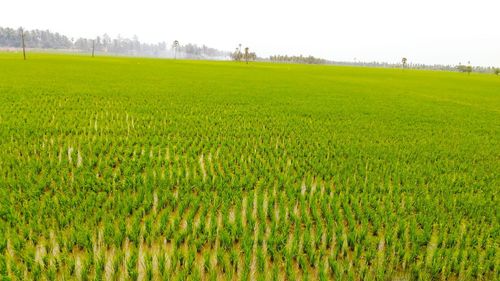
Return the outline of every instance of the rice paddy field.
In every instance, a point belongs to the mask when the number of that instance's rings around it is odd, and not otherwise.
[[[30,54],[25,62],[19,54],[0,53],[0,275],[3,280],[498,280],[500,261],[499,241],[500,131],[500,78],[494,75],[332,66],[196,61]]]

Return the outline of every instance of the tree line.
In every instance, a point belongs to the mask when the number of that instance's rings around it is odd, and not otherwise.
[[[53,33],[47,30],[25,30],[24,32],[26,45],[27,45],[31,48],[43,48],[64,49],[73,47],[73,42],[66,36],[62,35],[58,33]],[[15,48],[20,47],[21,41],[21,30],[19,29],[8,28],[4,28],[0,27],[0,46],[4,47],[8,47]]]
[[[93,50],[99,53],[103,53],[123,55],[165,57],[173,57],[175,52],[178,57],[195,59],[198,58],[228,58],[231,53],[213,48],[204,45],[200,46],[190,43],[183,45],[179,44],[171,47],[165,42],[153,43],[146,43],[139,41],[138,37],[128,38],[119,36],[115,38],[110,37],[107,33],[95,38],[73,38],[54,32],[47,30],[36,30],[24,30],[25,43],[26,48],[37,49],[51,49],[66,50],[76,52],[89,52]],[[21,48],[21,29],[6,28],[0,27],[0,47],[9,48]]]
[[[273,55],[267,58],[260,58],[247,47],[243,49],[241,44],[232,52],[220,50],[203,45],[201,46],[189,43],[182,45],[176,39],[170,47],[166,42],[152,43],[146,43],[140,42],[137,36],[131,38],[118,37],[112,38],[106,33],[93,39],[85,38],[71,38],[56,32],[36,29],[32,30],[24,30],[24,36],[26,48],[33,49],[54,49],[75,52],[90,52],[134,56],[173,57],[192,59],[231,59],[237,61],[253,61],[258,60],[283,63],[324,64],[379,67],[421,69],[455,71],[468,73],[475,72],[500,74],[500,68],[475,66],[467,65],[444,65],[436,64],[432,65],[409,63],[406,58],[399,63],[376,62],[344,61],[334,61],[312,56],[294,55]],[[0,48],[21,48],[21,29],[6,28],[0,27]]]
[[[432,70],[455,71],[467,73],[475,72],[482,73],[492,73],[496,75],[500,75],[500,68],[493,67],[473,66],[468,61],[468,65],[464,65],[460,63],[457,65],[429,64],[409,63],[407,58],[405,57],[401,59],[401,63],[394,63],[371,61],[366,62],[355,59],[352,61],[340,61],[328,60],[312,56],[294,55],[290,56],[286,55],[273,55],[266,59],[260,59],[264,61],[283,63],[315,64],[339,65],[348,66],[374,67],[387,68],[419,69],[424,70]]]
[[[269,57],[270,62],[284,62],[293,63],[314,64],[326,64],[331,63],[331,62],[325,59],[319,58],[317,58],[313,56],[305,56],[301,55],[297,56],[279,55],[274,55]]]

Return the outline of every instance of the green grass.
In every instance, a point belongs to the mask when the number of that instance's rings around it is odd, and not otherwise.
[[[500,79],[492,75],[332,66],[141,59],[32,54],[23,62],[18,54],[0,53],[0,276],[14,279],[55,278],[153,279],[184,278],[209,280],[282,278],[362,280],[495,279],[499,277],[499,201]]]

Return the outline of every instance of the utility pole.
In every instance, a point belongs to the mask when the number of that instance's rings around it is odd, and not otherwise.
[[[95,40],[92,40],[92,57],[94,57],[95,49]]]
[[[176,40],[173,42],[174,54],[174,59],[176,59],[177,54],[177,50],[179,46],[180,45],[178,40]]]
[[[22,41],[23,55],[24,60],[26,60],[25,44],[25,42],[24,31],[22,27],[20,28]]]

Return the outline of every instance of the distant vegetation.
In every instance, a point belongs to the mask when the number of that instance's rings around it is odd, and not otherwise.
[[[460,64],[456,67],[458,70],[458,71],[470,74],[473,70],[473,68],[470,64],[469,62],[468,65],[464,65]],[[493,72],[495,72],[495,69],[493,69]]]
[[[112,38],[106,34],[92,39],[86,38],[72,38],[45,30],[25,30],[26,47],[37,49],[55,49],[79,52],[90,52],[94,46],[96,52],[108,54],[139,56],[174,57],[174,52],[178,57],[187,58],[225,58],[229,57],[229,52],[227,52],[208,47],[204,45],[200,46],[194,44],[188,43],[184,45],[178,44],[175,50],[169,46],[166,42],[162,42],[155,44],[151,44],[140,42],[137,36],[131,39],[122,37]],[[20,48],[20,30],[0,27],[0,47]]]
[[[253,61],[257,60],[257,56],[256,53],[250,51],[249,47],[245,47],[244,51],[241,50],[241,43],[237,49],[232,53],[231,54],[231,58],[236,61],[239,61],[244,60],[247,64],[249,61]]]
[[[270,62],[289,62],[294,63],[315,64],[326,64],[331,63],[330,61],[312,56],[304,56],[300,55],[298,56],[278,55],[274,55],[269,57]]]
[[[316,64],[323,64],[378,67],[391,68],[400,68],[457,71],[469,73],[473,72],[490,73],[495,73],[495,67],[484,67],[468,65],[434,65],[411,63],[408,58],[403,58],[400,63],[393,63],[370,61],[339,61],[329,60],[312,56],[294,55],[273,55],[266,58],[260,57],[249,49],[243,48],[241,44],[232,52],[220,50],[203,45],[201,46],[189,43],[183,44],[176,40],[170,45],[165,42],[153,44],[140,42],[136,35],[132,39],[122,37],[112,38],[106,34],[92,38],[73,38],[46,30],[35,30],[25,30],[26,48],[31,49],[51,49],[66,52],[72,52],[91,53],[93,49],[99,54],[134,56],[167,57],[174,58],[197,59],[233,60],[238,61],[263,61],[283,63]],[[21,48],[21,42],[20,29],[6,28],[0,27],[0,48]]]

